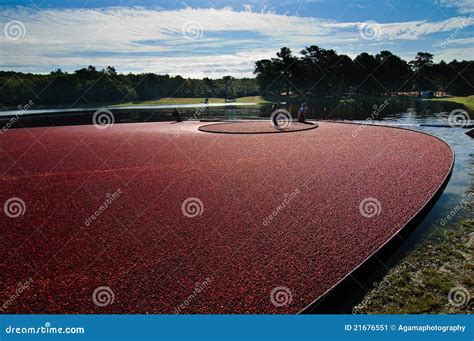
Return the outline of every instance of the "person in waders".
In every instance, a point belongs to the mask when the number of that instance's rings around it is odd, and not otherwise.
[[[272,122],[273,126],[277,128],[279,127],[278,121],[277,119],[278,115],[274,114],[277,109],[278,111],[278,104],[276,103],[275,102],[272,106],[271,110],[271,114]]]
[[[173,116],[176,122],[182,122],[181,116],[179,115],[181,115],[178,109],[176,107],[172,113]]]
[[[302,103],[299,109],[298,114],[297,121],[301,123],[305,123],[306,119],[306,115],[307,115],[308,108],[306,104],[307,103]]]

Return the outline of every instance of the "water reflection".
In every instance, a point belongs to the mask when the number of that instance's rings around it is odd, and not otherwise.
[[[374,98],[373,100],[369,99],[351,99],[347,100],[325,99],[308,102],[309,109],[308,118],[322,120],[365,120],[373,115],[373,119],[381,121],[390,118],[402,117],[406,118],[411,116],[418,123],[422,123],[433,122],[433,119],[440,118],[445,118],[450,111],[461,108],[460,104],[449,102],[422,100],[411,98]],[[272,103],[263,105],[239,107],[234,105],[229,105],[225,107],[215,108],[210,107],[203,112],[203,117],[230,119],[253,118],[270,118]],[[295,118],[300,105],[299,103],[282,103],[279,108],[285,109],[291,113]],[[184,116],[192,116],[195,109],[191,108],[182,108]]]

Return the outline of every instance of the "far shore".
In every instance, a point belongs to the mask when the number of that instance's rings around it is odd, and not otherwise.
[[[200,98],[173,98],[167,97],[154,100],[142,101],[138,101],[128,102],[116,104],[113,106],[129,106],[158,105],[170,105],[193,104],[201,104],[205,103],[206,98],[198,97]],[[259,104],[272,103],[261,96],[248,96],[246,97],[241,97],[233,99],[217,98],[208,98],[208,103],[211,104],[230,103],[228,104],[237,103],[255,103]]]
[[[474,112],[474,95],[470,95],[472,96],[464,97],[454,97],[438,98],[434,98],[430,100],[439,101],[447,101],[456,103],[461,104],[467,109],[470,111]]]
[[[273,103],[298,103],[308,101],[333,101],[350,102],[355,100],[368,101],[381,101],[387,98],[387,96],[356,95],[333,97],[317,97],[313,98],[289,97],[283,95],[281,96],[250,96],[234,98],[233,99],[213,97],[208,98],[208,104],[222,104],[226,103],[230,105],[233,103],[255,103],[258,105],[267,105]],[[42,105],[38,103],[34,104],[35,109],[60,109],[83,108],[113,107],[132,106],[169,105],[193,105],[191,104],[201,105],[205,102],[206,98],[202,97],[192,97],[180,98],[167,97],[151,100],[141,101],[88,103],[60,104],[48,104]],[[463,97],[443,97],[426,99],[404,95],[396,95],[389,98],[452,102],[463,105],[465,109],[470,112],[474,112],[474,95]],[[3,107],[7,110],[14,110],[19,109],[16,107]]]

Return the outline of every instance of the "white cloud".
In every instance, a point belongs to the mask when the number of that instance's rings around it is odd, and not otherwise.
[[[472,36],[471,38],[467,38],[451,39],[447,39],[444,44],[445,45],[470,45],[474,46],[474,39]],[[471,51],[471,56],[474,52],[474,48],[472,47],[470,47]],[[441,44],[437,44],[434,46],[442,46]]]
[[[0,63],[3,69],[12,69],[28,71],[49,70],[59,67],[67,70],[91,64],[101,67],[114,64],[120,72],[137,71],[176,74],[193,77],[211,76],[216,77],[229,74],[236,76],[251,76],[255,60],[274,56],[275,51],[284,45],[298,51],[306,45],[316,44],[326,48],[334,48],[342,53],[355,53],[345,50],[349,46],[360,46],[360,53],[367,47],[403,40],[414,40],[429,34],[454,30],[467,20],[464,16],[437,22],[418,21],[380,24],[379,35],[374,41],[363,40],[358,30],[363,23],[358,22],[341,23],[324,19],[252,12],[251,7],[246,6],[244,11],[236,11],[229,9],[197,9],[165,10],[138,8],[80,9],[54,9],[34,11],[23,8],[4,8],[0,13],[0,20],[2,33],[6,23],[12,20],[20,20],[26,28],[24,39],[10,40],[2,34],[1,38]]]
[[[468,14],[470,13],[474,13],[474,1],[472,0],[439,0],[438,3],[443,6],[450,7],[454,7],[458,9],[460,13]]]
[[[469,17],[454,17],[446,20],[436,22],[418,21],[379,24],[368,22],[371,25],[378,26],[379,34],[378,39],[381,40],[385,39],[392,40],[414,40],[418,39],[422,36],[435,33],[444,32],[449,32],[457,29],[463,27],[474,25],[474,21]],[[358,28],[365,24],[364,22],[357,22],[353,23],[339,23],[329,24],[326,26],[337,28]]]
[[[455,59],[459,61],[466,60],[472,60],[473,53],[473,49],[472,47],[466,48],[468,47],[459,47],[455,48],[451,48],[441,49],[435,52],[435,55],[434,60],[437,62],[443,60],[447,62]]]

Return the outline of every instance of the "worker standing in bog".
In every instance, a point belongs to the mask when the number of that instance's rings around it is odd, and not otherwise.
[[[298,116],[297,118],[298,122],[303,123],[306,121],[307,111],[308,113],[308,106],[305,104],[307,103],[302,103],[300,107],[298,112]]]
[[[178,109],[179,108],[175,108],[173,112],[172,113],[173,116],[176,122],[182,122],[181,115]]]

